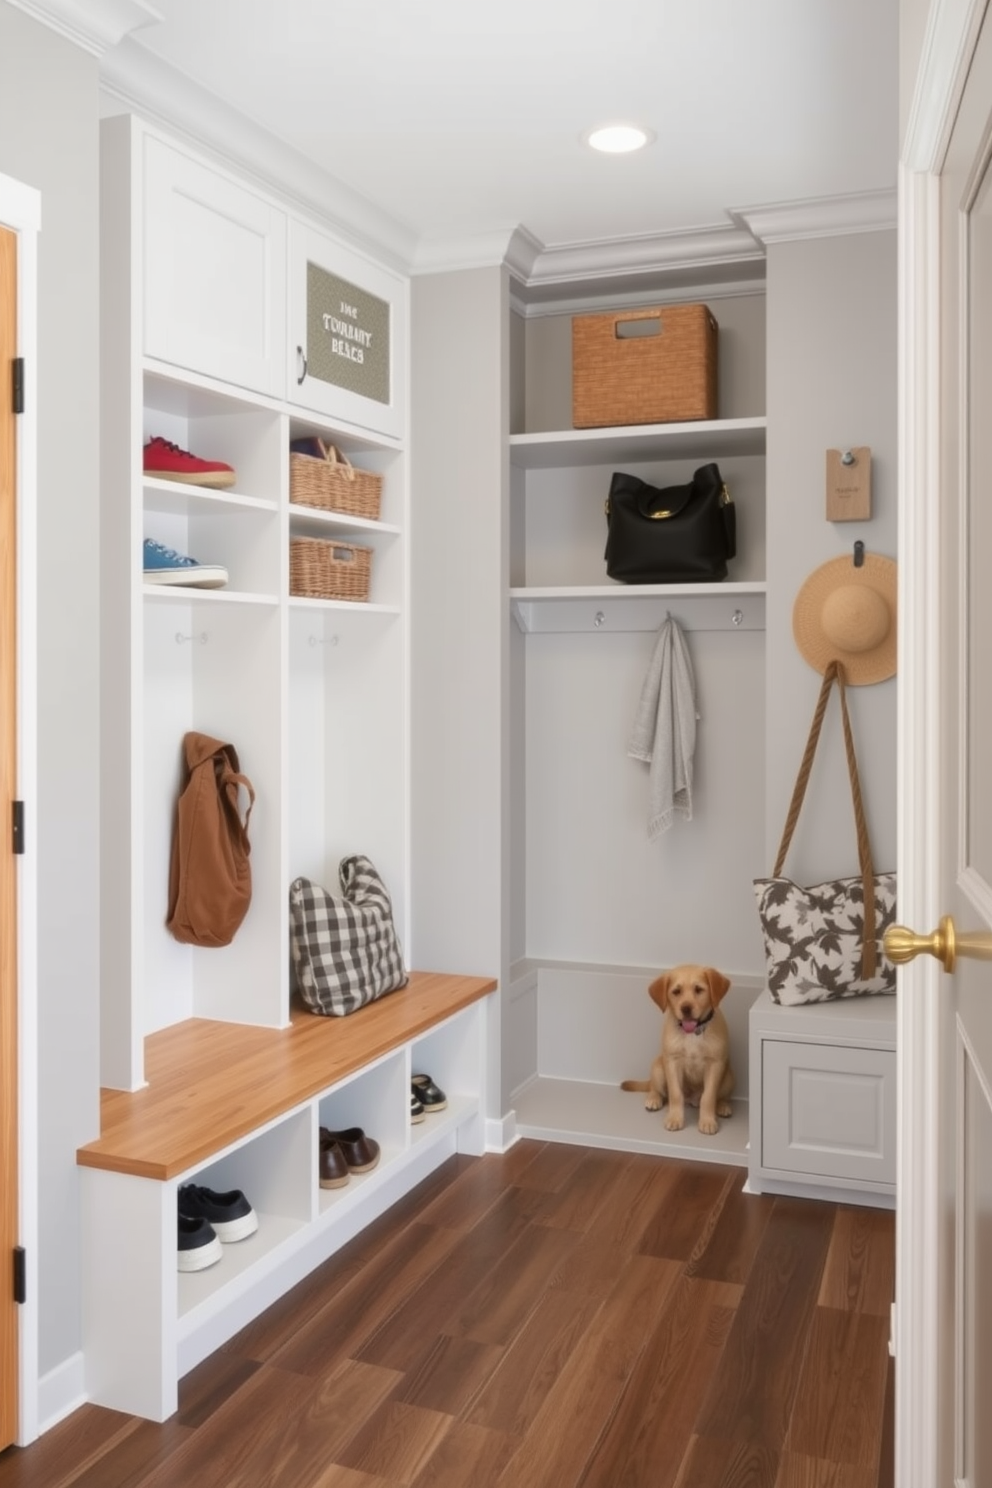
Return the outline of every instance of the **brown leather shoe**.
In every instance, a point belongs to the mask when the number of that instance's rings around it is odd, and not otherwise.
[[[366,1136],[363,1128],[355,1127],[339,1131],[331,1131],[322,1127],[320,1131],[321,1142],[327,1141],[337,1144],[344,1156],[348,1169],[355,1173],[363,1173],[372,1170],[379,1163],[380,1149],[378,1142]]]
[[[322,1129],[319,1147],[319,1186],[323,1189],[331,1189],[341,1187],[348,1183],[350,1174],[345,1156],[337,1141],[326,1139]]]

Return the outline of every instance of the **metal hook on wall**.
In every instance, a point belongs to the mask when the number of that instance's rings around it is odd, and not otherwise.
[[[854,567],[860,568],[864,566],[865,546],[863,540],[856,540],[854,544],[853,561]]]

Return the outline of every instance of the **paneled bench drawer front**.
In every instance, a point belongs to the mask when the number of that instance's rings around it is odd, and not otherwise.
[[[762,1043],[762,1167],[810,1177],[888,1185],[895,1183],[896,1057],[892,1050],[766,1039]]]

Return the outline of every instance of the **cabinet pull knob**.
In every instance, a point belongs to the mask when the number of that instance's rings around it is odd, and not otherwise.
[[[302,346],[297,346],[298,359],[302,369],[297,378],[298,385],[302,384],[307,375],[308,366],[307,359]]]

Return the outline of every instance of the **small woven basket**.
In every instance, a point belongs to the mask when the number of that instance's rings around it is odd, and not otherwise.
[[[370,588],[372,549],[338,541],[308,538],[290,538],[290,592],[292,596],[367,602]]]
[[[573,381],[573,426],[581,428],[715,419],[717,415],[718,373],[718,325],[705,304],[685,304],[573,317],[572,324]]]
[[[290,499],[293,504],[333,511],[375,520],[379,520],[381,501],[382,476],[373,472],[357,469],[332,445],[325,444],[322,440],[308,441],[318,453],[312,454],[290,451]]]

